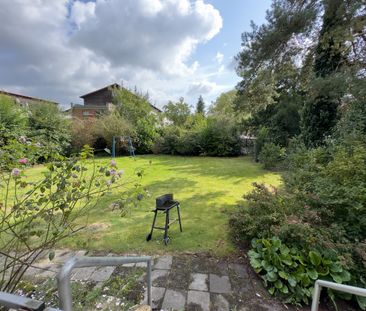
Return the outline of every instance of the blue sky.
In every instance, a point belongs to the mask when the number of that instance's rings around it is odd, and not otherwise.
[[[46,0],[32,1],[12,0],[2,0],[0,18],[4,26],[0,28],[0,89],[57,101],[65,107],[71,102],[80,103],[80,95],[112,83],[122,81],[124,86],[148,91],[154,104],[161,107],[170,100],[176,101],[182,96],[193,106],[201,93],[207,104],[216,99],[221,92],[234,88],[239,79],[233,67],[233,58],[240,51],[241,33],[250,30],[250,20],[261,25],[265,20],[265,11],[270,8],[271,1],[267,0],[102,0],[93,1],[67,0],[50,1]]]

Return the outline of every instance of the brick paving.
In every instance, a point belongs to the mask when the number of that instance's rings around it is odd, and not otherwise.
[[[290,307],[286,307],[268,295],[261,282],[243,260],[223,259],[201,254],[175,256],[167,255],[154,258],[152,277],[152,292],[153,310],[182,310],[207,311],[211,310],[220,311],[228,311],[232,310],[243,311],[256,310],[254,311],[271,310],[275,311],[294,310]],[[69,258],[73,256],[83,256],[87,252],[81,251],[74,252],[65,250],[58,250],[54,260],[50,261],[46,258],[35,263],[38,268],[31,268],[27,273],[27,277],[55,277],[62,264]],[[91,281],[100,286],[120,269],[116,267],[92,267],[75,269],[72,274],[72,280]],[[147,264],[124,264],[121,269],[144,269]],[[136,280],[143,284],[146,291],[146,274]],[[146,292],[141,294],[142,299],[141,303],[146,303]],[[117,256],[112,253],[107,256]]]

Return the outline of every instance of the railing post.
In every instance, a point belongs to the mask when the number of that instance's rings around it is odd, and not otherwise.
[[[152,267],[151,260],[152,262],[151,258],[147,263],[147,292],[148,304],[152,309],[152,279],[151,277],[152,269],[151,265]]]
[[[312,302],[311,311],[318,311],[319,302],[321,289],[320,284],[319,286],[318,281],[316,281],[315,284],[314,289]]]
[[[61,309],[65,311],[72,311],[72,305],[71,280],[71,274],[72,270],[77,262],[77,258],[73,257],[65,263],[65,264],[60,271],[57,276],[58,289],[60,305]]]

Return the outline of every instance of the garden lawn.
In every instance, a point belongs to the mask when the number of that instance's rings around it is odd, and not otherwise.
[[[280,176],[272,172],[265,171],[249,157],[227,158],[197,157],[189,157],[154,155],[146,155],[133,158],[127,157],[118,157],[116,161],[119,169],[124,169],[126,177],[133,174],[135,168],[144,168],[144,175],[142,181],[143,186],[147,188],[151,195],[140,202],[141,206],[131,209],[127,216],[121,217],[118,211],[112,211],[109,204],[118,197],[118,191],[114,191],[113,195],[104,196],[96,207],[92,209],[88,217],[78,219],[79,223],[89,225],[84,231],[62,242],[60,246],[78,249],[86,249],[119,253],[153,253],[190,251],[195,252],[211,252],[221,255],[228,254],[234,249],[228,234],[228,212],[234,209],[237,203],[243,195],[251,190],[253,182],[265,183],[277,186],[281,181]],[[156,197],[166,193],[174,193],[174,197],[181,202],[181,213],[183,233],[180,233],[178,223],[173,224],[169,230],[170,242],[166,247],[163,242],[163,231],[155,229],[151,241],[146,243],[146,238],[151,226]],[[163,226],[164,222],[164,214],[160,213],[156,224]],[[35,176],[41,172],[40,167],[29,171],[30,175]],[[97,159],[97,162],[109,163],[110,159]],[[176,209],[172,209],[171,218],[175,218]]]

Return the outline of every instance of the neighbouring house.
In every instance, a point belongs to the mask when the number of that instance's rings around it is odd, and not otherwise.
[[[113,111],[114,107],[113,100],[113,92],[115,89],[119,89],[123,88],[119,84],[115,83],[81,96],[79,97],[83,99],[84,103],[83,105],[79,104],[71,104],[71,108],[65,111],[68,113],[75,119],[85,119],[94,118],[109,112]],[[152,105],[151,105],[154,112],[159,113],[161,112],[161,110]]]
[[[0,90],[0,95],[5,95],[10,97],[13,98],[16,103],[23,107],[27,107],[30,105],[40,103],[50,103],[56,105],[56,106],[60,105],[56,102],[44,99],[34,97],[18,94]]]

